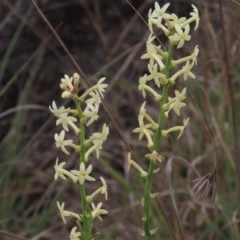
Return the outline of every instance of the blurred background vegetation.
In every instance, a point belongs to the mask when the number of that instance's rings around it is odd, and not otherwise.
[[[177,214],[184,233],[184,240],[205,239],[216,240],[220,239],[233,240],[240,239],[240,216],[239,212],[240,180],[239,146],[238,142],[240,113],[240,67],[239,63],[240,49],[240,7],[229,0],[208,1],[196,0],[183,1],[179,0],[170,0],[170,11],[180,16],[188,17],[192,9],[191,4],[196,5],[200,13],[200,28],[192,33],[192,39],[182,49],[175,53],[175,58],[188,55],[197,44],[200,50],[198,65],[193,71],[197,79],[187,81],[188,87],[187,104],[180,118],[173,114],[169,117],[166,128],[182,122],[182,118],[190,117],[190,121],[181,139],[177,142],[175,134],[161,142],[160,153],[166,159],[154,179],[154,189],[159,193],[157,201],[153,201],[151,213],[154,227],[159,226],[159,232],[154,239],[180,239]],[[59,215],[56,205],[57,200],[66,202],[66,209],[80,213],[78,188],[67,181],[53,181],[55,158],[67,162],[67,168],[72,169],[76,164],[77,156],[73,153],[68,157],[56,148],[53,135],[61,129],[55,125],[55,120],[51,115],[48,107],[54,99],[58,106],[70,104],[61,99],[60,80],[64,74],[72,75],[77,69],[59,42],[42,19],[30,1],[20,0],[0,0],[0,239],[69,239],[69,233],[74,222],[70,219],[65,226]],[[147,61],[141,60],[140,56],[145,52],[145,42],[149,34],[147,26],[126,1],[96,0],[75,0],[61,1],[38,0],[37,3],[43,13],[55,29],[91,84],[106,75],[109,86],[105,96],[106,104],[127,142],[133,150],[139,163],[143,168],[147,169],[147,161],[143,157],[147,152],[145,141],[138,142],[138,136],[131,131],[138,126],[137,117],[143,98],[138,89],[138,80],[147,70]],[[102,222],[96,220],[95,231],[100,231],[102,239],[133,240],[143,239],[139,236],[138,230],[141,226],[141,198],[143,194],[143,180],[133,169],[128,173],[126,164],[127,148],[102,108],[99,120],[89,128],[89,135],[99,129],[106,121],[110,128],[109,138],[103,147],[102,156],[98,162],[95,158],[90,160],[94,167],[93,177],[103,176],[108,184],[109,199],[106,203],[100,195],[98,201],[102,201],[109,214],[104,217]],[[215,150],[217,155],[217,194],[215,203],[199,201],[191,190],[192,182],[197,176],[191,167],[195,168],[202,176],[214,169]],[[133,5],[146,21],[149,8],[154,8],[154,2],[150,0],[131,0]],[[147,98],[147,109],[152,116],[157,117],[158,111],[155,102]],[[185,81],[181,80],[169,92],[186,87]],[[162,43],[166,47],[166,39],[160,31],[158,35]],[[97,186],[89,182],[87,191],[92,192]],[[171,193],[177,206],[177,212],[174,210]],[[67,137],[77,140],[73,133],[69,133]],[[161,6],[168,1],[158,1]],[[214,144],[209,136],[207,129],[210,131]],[[175,157],[180,156],[190,164]]]

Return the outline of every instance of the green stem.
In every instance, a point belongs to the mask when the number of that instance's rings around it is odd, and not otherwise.
[[[83,214],[83,232],[82,232],[84,240],[90,240],[91,238],[92,233],[93,221],[91,213],[91,210],[87,203],[86,198],[85,186],[80,184],[79,187],[80,188],[81,202]],[[78,112],[79,119],[80,125],[80,134],[79,136],[81,148],[80,152],[79,167],[81,162],[85,163],[85,144],[84,146],[85,138],[85,125],[81,123],[81,119],[84,117],[83,114],[79,101],[77,101],[75,102]]]
[[[150,197],[152,185],[154,169],[154,165],[153,161],[150,161],[148,172],[148,175],[146,181],[144,193],[144,201],[143,214],[144,228],[145,236],[145,240],[150,240],[152,239],[150,231],[149,215],[150,211]],[[152,152],[158,150],[159,145],[162,135],[162,129],[165,116],[164,115],[164,111],[161,107],[160,109],[159,118],[158,120],[159,128],[158,128],[155,136],[153,148],[152,146],[151,150]],[[164,70],[164,74],[165,74],[168,79],[169,77],[169,73],[171,65],[172,54],[173,50],[173,46],[171,43],[168,50],[169,56],[166,62],[166,66]],[[169,84],[165,85],[164,84],[162,97],[160,105],[162,105],[161,106],[167,102],[167,100]]]

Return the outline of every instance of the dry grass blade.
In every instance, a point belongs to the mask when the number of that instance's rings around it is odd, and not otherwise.
[[[194,185],[192,189],[194,191],[196,191],[197,198],[203,200],[208,200],[212,202],[216,201],[215,200],[216,192],[216,167],[215,170],[211,173],[209,173],[202,177],[194,180]]]

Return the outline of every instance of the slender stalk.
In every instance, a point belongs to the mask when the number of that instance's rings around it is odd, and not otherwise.
[[[144,193],[144,199],[143,216],[144,224],[145,240],[152,240],[151,235],[149,223],[150,203],[150,197],[152,185],[154,169],[154,165],[153,161],[150,161],[148,172],[148,176],[146,180],[145,188]],[[151,149],[152,152],[158,150],[159,143],[160,143],[163,124],[164,118],[165,118],[164,113],[164,109],[160,108],[159,118],[158,122],[159,126],[156,133],[153,147]],[[166,62],[166,66],[164,72],[168,79],[169,75],[169,71],[171,66],[171,60],[172,56],[173,46],[171,43],[168,50],[169,56]],[[167,102],[167,99],[169,84],[165,85],[164,84],[162,97],[160,105],[162,105],[161,106]]]
[[[86,198],[86,194],[84,186],[80,184],[79,186],[81,198],[82,207],[83,215],[83,225],[84,223],[83,230],[83,235],[85,240],[90,240],[91,238],[93,222],[91,214],[91,211],[88,205],[87,204]],[[79,167],[81,162],[85,163],[85,148],[84,144],[85,140],[85,128],[84,124],[81,123],[81,119],[83,118],[83,113],[79,101],[76,101],[75,103],[78,111],[78,115],[80,122],[80,133],[79,137],[81,145],[81,148],[79,156],[80,157],[79,162]]]

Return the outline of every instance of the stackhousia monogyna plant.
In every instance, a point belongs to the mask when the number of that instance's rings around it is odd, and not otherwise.
[[[98,112],[101,101],[100,95],[103,98],[103,93],[108,85],[103,83],[105,78],[100,79],[97,84],[90,88],[80,96],[78,96],[78,88],[80,80],[79,74],[75,73],[72,78],[66,75],[61,80],[60,88],[64,91],[62,94],[62,98],[70,98],[75,102],[76,108],[74,109],[63,107],[58,108],[54,100],[52,104],[51,111],[58,119],[55,125],[62,125],[63,130],[58,135],[57,132],[54,136],[56,143],[56,147],[59,147],[65,154],[70,155],[66,147],[73,148],[79,155],[79,160],[78,169],[68,170],[64,169],[66,162],[59,162],[58,157],[55,166],[55,181],[59,178],[65,180],[68,178],[79,187],[81,199],[81,209],[82,213],[75,213],[64,209],[65,205],[66,204],[57,202],[57,203],[63,222],[66,223],[65,217],[70,217],[75,218],[77,226],[73,227],[70,233],[70,240],[79,240],[81,235],[82,238],[87,240],[94,239],[94,234],[92,233],[93,225],[93,220],[97,218],[101,219],[101,215],[107,214],[106,210],[102,209],[102,203],[94,204],[94,198],[99,194],[104,194],[107,201],[107,186],[103,177],[99,177],[103,185],[90,195],[86,194],[85,181],[96,181],[90,175],[92,171],[92,165],[88,162],[90,154],[95,154],[96,158],[99,158],[103,143],[106,141],[109,131],[109,130],[105,123],[102,128],[102,132],[95,132],[87,139],[85,135],[86,128],[98,119]],[[70,128],[79,137],[79,144],[74,144],[72,140],[65,140],[65,133],[69,131]],[[78,126],[74,123],[78,122]]]
[[[167,137],[173,132],[179,132],[177,140],[180,138],[190,118],[183,119],[183,124],[179,126],[173,126],[168,129],[164,129],[164,122],[167,121],[169,115],[173,113],[180,117],[181,108],[187,105],[183,101],[186,97],[186,88],[180,90],[176,89],[173,96],[169,96],[168,91],[170,87],[174,87],[179,78],[183,78],[185,81],[189,78],[196,78],[192,71],[193,66],[197,64],[197,58],[199,51],[198,46],[194,47],[192,54],[179,59],[173,59],[173,53],[183,47],[191,39],[190,30],[190,23],[195,22],[195,31],[198,27],[199,23],[199,18],[198,9],[192,4],[193,10],[190,14],[189,18],[183,17],[179,18],[176,14],[170,14],[166,12],[170,4],[168,3],[161,7],[156,1],[154,10],[150,9],[148,16],[148,25],[150,32],[149,38],[146,43],[146,53],[140,58],[148,60],[148,74],[144,74],[139,80],[139,90],[145,99],[147,93],[151,95],[159,106],[159,112],[158,119],[154,120],[146,111],[146,101],[143,102],[138,117],[139,127],[132,131],[139,134],[139,141],[145,136],[148,143],[147,147],[151,152],[145,156],[149,159],[149,167],[147,171],[143,170],[135,161],[131,159],[131,153],[128,154],[128,165],[136,168],[145,180],[145,185],[144,196],[142,201],[143,209],[143,222],[144,228],[139,233],[147,239],[151,239],[151,235],[157,232],[157,228],[151,229],[149,223],[150,219],[150,199],[156,197],[157,193],[151,193],[154,172],[155,173],[159,170],[154,167],[157,161],[162,162],[163,158],[158,152],[161,139]],[[154,33],[154,28],[158,28],[163,31],[169,43],[167,52],[161,45],[156,45],[155,41],[156,37]],[[149,83],[154,81],[156,88],[152,88]]]

